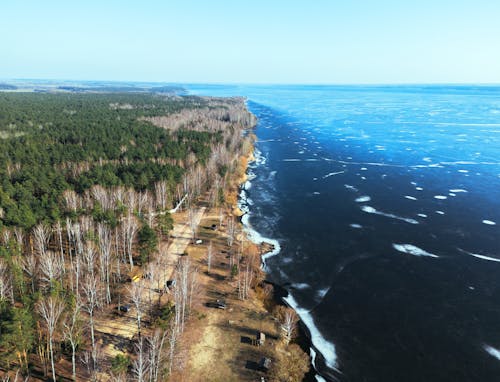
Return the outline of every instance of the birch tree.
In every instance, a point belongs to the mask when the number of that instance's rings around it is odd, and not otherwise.
[[[14,300],[12,284],[11,273],[6,263],[3,258],[0,258],[0,303],[4,301],[10,300],[13,305]]]
[[[105,300],[107,304],[111,303],[110,277],[111,269],[111,257],[112,243],[111,232],[108,226],[102,223],[99,223],[97,228],[98,232],[98,237],[100,260],[99,259],[100,271],[100,277],[105,286]]]
[[[63,334],[65,339],[70,343],[72,351],[72,377],[75,382],[76,380],[76,350],[81,341],[82,327],[82,323],[80,319],[81,304],[77,301],[76,301],[70,312],[64,325]]]
[[[142,279],[137,282],[133,282],[129,290],[129,296],[136,309],[136,318],[139,337],[141,337],[141,326],[144,307],[143,295],[144,291],[144,282]]]
[[[49,297],[42,299],[36,306],[37,311],[43,319],[43,321],[46,327],[48,336],[48,340],[50,359],[51,364],[53,381],[56,382],[56,379],[53,348],[54,332],[55,331],[60,317],[64,310],[64,302],[57,298],[50,295]]]
[[[92,366],[93,370],[97,369],[97,359],[98,357],[95,336],[94,318],[96,310],[100,307],[100,289],[98,279],[89,274],[87,274],[83,284],[83,289],[85,300],[83,303],[82,308],[84,310],[88,313],[89,317],[89,325],[91,334],[92,356]]]
[[[211,266],[213,254],[213,245],[211,240],[210,242],[207,249],[207,271],[209,274],[211,270]]]

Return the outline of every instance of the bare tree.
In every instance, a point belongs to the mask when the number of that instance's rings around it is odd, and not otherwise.
[[[188,212],[188,222],[191,233],[192,241],[194,242],[196,235],[198,224],[199,223],[197,213],[195,208],[193,207],[189,207]]]
[[[130,267],[131,271],[133,268],[133,256],[132,249],[134,240],[139,226],[137,221],[134,217],[129,210],[127,215],[124,218],[122,224],[124,247],[129,259]]]
[[[161,366],[163,365],[164,361],[163,347],[167,338],[167,331],[158,329],[156,329],[152,334],[146,337],[146,340],[148,352],[149,382],[157,382],[160,380]]]
[[[22,261],[22,267],[24,271],[28,276],[31,282],[31,287],[32,293],[35,293],[36,285],[37,287],[38,272],[39,266],[38,268],[38,263],[36,255],[32,253],[25,256]]]
[[[155,184],[155,194],[157,207],[161,210],[165,210],[167,208],[168,200],[168,186],[166,181],[160,181],[156,183]]]
[[[43,224],[38,224],[33,230],[33,239],[35,248],[38,253],[41,257],[44,257],[50,239],[51,233],[50,228]]]
[[[53,381],[56,381],[55,366],[54,362],[53,345],[54,332],[57,326],[59,319],[61,315],[64,310],[64,302],[57,298],[52,296],[43,299],[38,303],[36,307],[38,312],[43,319],[47,330],[49,346],[50,357],[52,372]]]
[[[141,278],[141,280],[132,283],[131,287],[129,289],[129,295],[136,309],[136,318],[139,337],[141,337],[141,325],[144,308],[143,294],[144,292],[144,282]]]
[[[243,266],[243,270],[238,273],[239,298],[243,300],[248,299],[249,295],[249,291],[251,287],[253,281],[254,275],[252,264],[253,264],[253,259],[247,259],[246,263]]]
[[[82,331],[82,324],[80,320],[80,315],[81,307],[80,303],[76,301],[70,312],[66,321],[64,324],[64,331],[63,329],[64,338],[70,343],[72,350],[72,376],[74,381],[76,381],[76,350],[80,342]]]
[[[14,300],[12,284],[11,273],[6,263],[3,258],[0,258],[0,302],[10,300],[13,305]]]
[[[132,371],[135,377],[134,379],[138,382],[145,382],[147,378],[148,366],[148,361],[144,341],[142,337],[139,337],[139,339],[135,346],[136,357],[132,365]]]
[[[177,347],[177,343],[179,336],[179,328],[178,328],[175,320],[174,320],[170,328],[168,336],[169,347],[168,352],[168,360],[169,364],[168,369],[170,374],[172,373],[175,356],[175,352]]]
[[[99,308],[101,300],[100,295],[100,288],[99,283],[97,279],[88,273],[83,284],[83,290],[85,298],[85,301],[83,302],[82,309],[88,313],[89,317],[89,325],[91,333],[92,357],[93,364],[92,365],[92,369],[95,370],[97,369],[97,360],[98,356],[96,344],[95,335],[94,316],[97,309]]]
[[[111,269],[111,254],[112,244],[111,231],[108,226],[102,223],[99,223],[97,228],[99,241],[99,251],[100,257],[99,261],[100,269],[100,276],[101,280],[105,285],[105,300],[107,304],[111,303],[110,277]]]
[[[279,324],[282,332],[282,336],[287,346],[296,335],[297,325],[299,318],[296,312],[292,309],[288,307],[282,306],[278,306],[275,314]]]
[[[211,270],[211,266],[213,254],[213,245],[211,240],[210,242],[207,249],[207,271],[209,274]]]
[[[176,267],[176,272],[174,294],[174,299],[176,308],[175,313],[176,328],[181,332],[183,332],[186,318],[189,312],[189,310],[192,304],[193,298],[197,290],[198,285],[197,280],[197,268],[193,267],[188,257],[180,258]]]
[[[227,243],[230,248],[231,248],[233,244],[236,237],[237,230],[237,226],[234,218],[232,216],[228,218],[227,231]]]
[[[42,274],[42,278],[51,288],[54,281],[57,280],[62,273],[64,266],[59,255],[52,251],[43,251],[43,254],[40,254],[39,261],[40,270]]]

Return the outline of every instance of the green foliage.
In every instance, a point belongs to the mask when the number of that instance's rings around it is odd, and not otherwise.
[[[231,277],[233,278],[238,275],[238,268],[236,264],[233,264],[231,268]]]
[[[35,340],[34,321],[31,311],[28,307],[13,307],[3,301],[0,305],[0,363],[7,366],[14,361],[20,361],[23,369],[27,369],[27,359],[23,359],[23,355],[27,354],[33,346]]]
[[[166,237],[173,228],[173,223],[174,223],[173,219],[171,215],[168,211],[162,211],[157,215],[156,220],[156,227],[160,234]]]
[[[155,232],[148,224],[144,223],[142,227],[138,233],[138,246],[141,259],[141,263],[143,264],[149,261],[149,256],[156,250],[158,243],[158,238]]]
[[[121,354],[117,354],[111,361],[111,371],[115,374],[121,374],[126,373],[128,368],[130,364],[130,358],[127,356]]]
[[[157,318],[156,317],[154,326],[166,330],[169,326],[171,320],[174,316],[175,312],[175,308],[171,301],[169,301],[166,305],[160,308],[159,314]]]

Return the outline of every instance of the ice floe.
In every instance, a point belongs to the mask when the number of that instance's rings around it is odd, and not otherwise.
[[[412,196],[405,195],[404,197],[407,199],[412,200],[416,200],[418,199]]]
[[[447,196],[441,195],[435,195],[434,198],[439,200],[443,200],[447,199]]]
[[[418,213],[420,214],[418,214],[416,215],[423,218],[427,218],[427,215],[422,213]]]
[[[355,202],[362,203],[366,202],[371,201],[371,197],[369,196],[361,196],[357,198],[356,197]]]
[[[418,191],[423,191],[423,188],[421,187],[416,187],[415,189]]]
[[[376,210],[376,209],[370,206],[365,205],[361,207],[362,211],[367,213],[374,214],[386,217],[392,218],[406,222],[410,224],[420,224],[417,220],[410,218],[401,217],[393,214],[391,214]]]
[[[498,360],[500,360],[500,350],[497,349],[489,345],[485,344],[484,343],[483,348],[484,350],[492,356]]]
[[[492,257],[474,253],[469,252],[464,250],[460,248],[458,248],[459,251],[468,255],[484,260],[492,261],[496,262],[500,262],[500,259],[498,258]]]
[[[496,225],[496,222],[489,220],[482,220],[482,223],[488,225]]]
[[[468,191],[464,189],[450,189],[449,191],[452,193],[467,193]]]
[[[351,185],[345,184],[344,183],[344,187],[347,189],[354,191],[358,191],[359,190],[355,187]]]
[[[353,223],[349,225],[351,228],[360,229],[363,227],[359,224]]]
[[[438,210],[436,210],[435,213],[441,215],[445,215],[445,212]]]
[[[409,254],[416,256],[424,256],[437,258],[440,256],[435,255],[424,250],[418,247],[411,244],[392,244],[393,248],[400,252],[406,253]]]
[[[324,179],[328,178],[329,177],[345,173],[345,171],[339,171],[337,172],[332,172],[327,174],[322,177]]]

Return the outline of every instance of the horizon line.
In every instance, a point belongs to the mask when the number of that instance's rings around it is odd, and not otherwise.
[[[0,83],[7,83],[10,81],[41,81],[57,83],[60,82],[78,82],[82,83],[89,82],[125,83],[140,84],[197,85],[222,86],[368,86],[434,86],[500,86],[500,82],[391,82],[387,83],[381,82],[328,82],[321,83],[313,82],[236,82],[227,81],[229,82],[210,81],[204,82],[194,81],[186,81],[180,82],[176,81],[142,80],[128,80],[106,79],[91,79],[35,78],[0,78]]]

